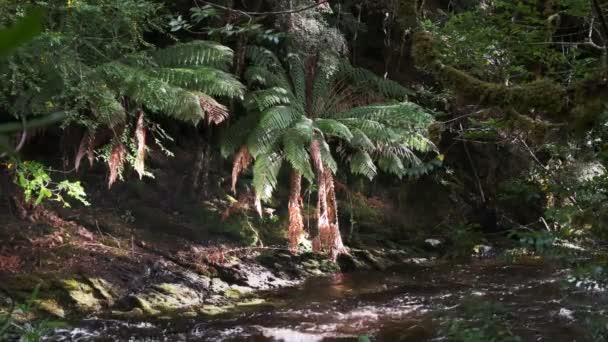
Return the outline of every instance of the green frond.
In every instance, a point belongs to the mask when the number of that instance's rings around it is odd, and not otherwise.
[[[336,120],[330,119],[314,119],[314,125],[322,131],[326,136],[335,137],[349,142],[353,139],[353,134],[347,126],[340,122]]]
[[[397,176],[400,178],[404,175],[405,169],[404,165],[401,159],[397,155],[393,154],[389,154],[387,155],[383,155],[378,158],[378,164],[379,168],[383,171]]]
[[[292,134],[296,135],[306,143],[310,143],[312,139],[313,135],[313,123],[312,119],[308,118],[309,117],[302,116],[292,127],[288,133],[288,134]]]
[[[179,68],[161,68],[154,71],[150,74],[172,85],[186,89],[199,91],[211,96],[217,96],[231,98],[238,98],[243,96],[245,91],[245,86],[238,81],[233,75],[224,71],[210,67],[198,67],[193,69]]]
[[[283,132],[301,117],[303,116],[298,110],[290,106],[275,106],[262,113],[260,120],[253,130],[248,139],[248,146],[251,154],[255,157],[259,154],[266,153],[271,150],[278,143]]]
[[[306,101],[306,77],[305,66],[300,56],[296,54],[289,54],[286,59],[288,67],[290,79],[292,84],[294,94],[296,98],[300,103],[304,104]]]
[[[129,97],[132,101],[153,111],[169,115],[179,120],[197,123],[204,117],[204,113],[200,105],[199,98],[195,93],[171,85],[166,82],[151,76],[142,70],[124,65],[120,63],[109,63],[98,70],[108,85],[117,90],[119,95]]]
[[[401,127],[410,129],[422,127],[426,129],[433,121],[433,117],[429,113],[419,106],[410,102],[403,102],[395,104],[389,104],[366,106],[357,107],[347,111],[335,115],[341,118],[359,118],[373,120],[380,122],[387,123],[394,127]]]
[[[340,96],[336,93],[336,89],[332,90],[332,86],[336,86],[335,82],[336,68],[328,66],[320,65],[313,81],[313,89],[312,93],[313,109],[315,113],[321,113],[331,108],[331,103],[340,102],[335,98]]]
[[[350,167],[351,173],[361,175],[366,177],[371,180],[375,177],[377,173],[377,169],[371,157],[368,153],[363,151],[359,151],[352,156],[350,160]]]
[[[297,171],[301,174],[310,182],[314,180],[314,175],[310,161],[310,156],[307,150],[305,141],[296,134],[292,135],[293,132],[287,132],[283,136],[283,148],[285,157],[291,165],[293,169]]]
[[[271,51],[263,47],[255,45],[250,45],[245,48],[245,55],[246,59],[250,62],[250,65],[267,68],[272,67],[276,67],[281,65],[281,63],[277,56]]]
[[[255,160],[253,167],[253,186],[257,194],[261,200],[266,201],[272,197],[272,194],[277,185],[277,177],[283,161],[283,157],[277,153],[270,153],[268,154],[260,154]]]
[[[225,69],[232,64],[233,58],[233,51],[228,47],[212,41],[192,41],[194,42],[176,44],[166,48],[148,52],[148,53],[159,66],[172,68],[179,67],[186,67],[209,66]]]
[[[282,70],[274,71],[267,68],[253,65],[247,68],[244,73],[243,77],[246,82],[249,86],[257,85],[258,84],[262,86],[269,87],[280,87],[286,89],[291,89],[291,85],[285,74]]]
[[[256,126],[260,116],[256,114],[250,114],[241,118],[226,129],[222,131],[220,139],[220,150],[223,157],[226,158],[234,154],[242,146],[247,142],[247,139],[251,132],[251,128]]]
[[[402,86],[396,82],[379,76],[367,69],[354,67],[347,62],[341,64],[340,74],[353,85],[373,89],[382,95],[388,98],[400,100],[405,100],[406,97],[414,94],[414,92]]]
[[[261,112],[265,111],[274,106],[287,105],[291,104],[293,101],[293,95],[289,91],[284,88],[278,87],[273,87],[271,88],[249,92],[245,100],[245,105],[247,109]]]
[[[366,151],[371,151],[375,149],[375,145],[374,144],[371,140],[361,129],[356,128],[352,130],[353,136],[351,140],[350,145],[355,148]]]
[[[330,147],[326,141],[324,140],[320,140],[320,146],[321,158],[325,167],[329,168],[334,175],[338,171],[338,167],[337,163],[333,157]]]
[[[117,99],[116,95],[105,86],[94,89],[90,98],[91,101],[90,106],[96,118],[99,123],[107,126],[112,127],[125,122],[127,115],[124,107]]]
[[[286,129],[287,128],[298,119],[304,115],[301,112],[295,108],[291,106],[276,106],[271,108],[270,108],[262,113],[259,125],[260,128],[266,131]]]
[[[392,143],[401,139],[401,136],[392,129],[389,126],[374,120],[361,118],[348,118],[344,119],[337,120],[344,124],[352,130],[359,129],[369,139],[377,144],[378,143]]]

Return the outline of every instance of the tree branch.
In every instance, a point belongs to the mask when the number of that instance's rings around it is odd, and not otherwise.
[[[264,12],[250,11],[244,11],[220,5],[204,0],[200,0],[200,2],[212,7],[214,7],[222,10],[237,13],[249,17],[256,16],[279,15],[292,14],[305,11],[314,8],[318,7],[329,2],[329,0],[322,0],[312,5],[307,6],[300,8],[291,10],[275,11]]]

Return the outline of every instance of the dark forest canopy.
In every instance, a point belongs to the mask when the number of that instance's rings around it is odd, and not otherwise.
[[[0,2],[0,188],[7,217],[44,224],[58,231],[69,226],[88,237],[97,234],[94,224],[69,220],[85,213],[106,212],[111,201],[130,214],[112,214],[133,225],[132,211],[150,205],[150,212],[177,213],[201,226],[179,237],[197,244],[202,230],[208,245],[227,237],[231,244],[260,247],[272,244],[296,253],[311,250],[336,260],[354,248],[377,247],[418,248],[425,238],[438,236],[460,250],[450,257],[471,256],[476,245],[500,237],[538,252],[548,246],[572,244],[599,254],[608,239],[608,174],[608,107],[608,1],[600,0],[331,0],[173,1],[151,0],[73,0],[29,1],[7,0]],[[134,250],[136,230],[131,226],[130,243]]]

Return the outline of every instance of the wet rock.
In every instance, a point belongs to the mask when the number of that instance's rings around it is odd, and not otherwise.
[[[131,295],[137,306],[142,309],[145,314],[152,315],[156,315],[163,313],[174,312],[183,309],[203,305],[203,297],[202,293],[180,283],[162,283],[153,285],[139,293]]]
[[[65,311],[61,305],[57,301],[53,299],[43,299],[41,300],[36,300],[35,303],[38,309],[55,317],[61,318],[65,318]]]
[[[86,311],[94,311],[102,309],[102,304],[99,298],[96,297],[94,288],[88,284],[82,281],[73,278],[71,279],[66,279],[62,281],[63,288],[67,291],[69,296],[73,301],[79,309]]]

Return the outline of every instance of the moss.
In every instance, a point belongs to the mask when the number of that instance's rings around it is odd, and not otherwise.
[[[101,297],[107,301],[110,306],[114,301],[114,297],[112,293],[112,286],[102,278],[87,278],[88,281],[93,288]]]
[[[226,298],[237,299],[241,297],[241,293],[239,290],[231,288],[226,291],[225,290],[224,296],[228,297]]]
[[[135,319],[140,318],[144,316],[144,311],[140,308],[133,308],[132,310],[128,311],[111,311],[111,315],[114,317],[124,319]]]
[[[76,279],[73,278],[69,279],[65,279],[62,281],[63,287],[68,293],[70,297],[79,308],[83,310],[92,311],[101,309],[101,304],[99,300],[94,293],[94,289],[89,285]]]
[[[467,73],[452,67],[447,66],[442,69],[441,75],[443,83],[448,87],[456,91],[462,100],[468,103],[473,103],[488,106],[497,106],[503,108],[511,108],[523,113],[531,113],[539,111],[550,117],[561,117],[565,105],[566,95],[566,91],[562,86],[555,82],[548,79],[537,80],[532,82],[511,87],[496,83],[486,82],[472,76]]]
[[[207,305],[200,309],[200,313],[204,315],[213,316],[219,315],[222,314],[229,312],[230,308],[231,309],[235,307],[231,305],[229,306],[223,306]]]
[[[63,318],[65,318],[65,311],[56,300],[52,299],[42,299],[40,300],[36,300],[35,303],[36,307],[41,311],[45,312],[56,317]]]
[[[158,310],[154,309],[148,301],[138,296],[132,296],[135,301],[139,309],[146,315],[152,316],[156,316],[162,313]]]
[[[236,304],[236,306],[244,307],[249,306],[254,306],[258,305],[263,304],[266,302],[264,299],[260,298],[250,298]]]
[[[428,71],[438,71],[441,66],[440,57],[441,55],[437,47],[437,43],[434,36],[430,32],[424,31],[414,32],[412,38],[411,57],[417,67],[423,69],[428,69]]]

